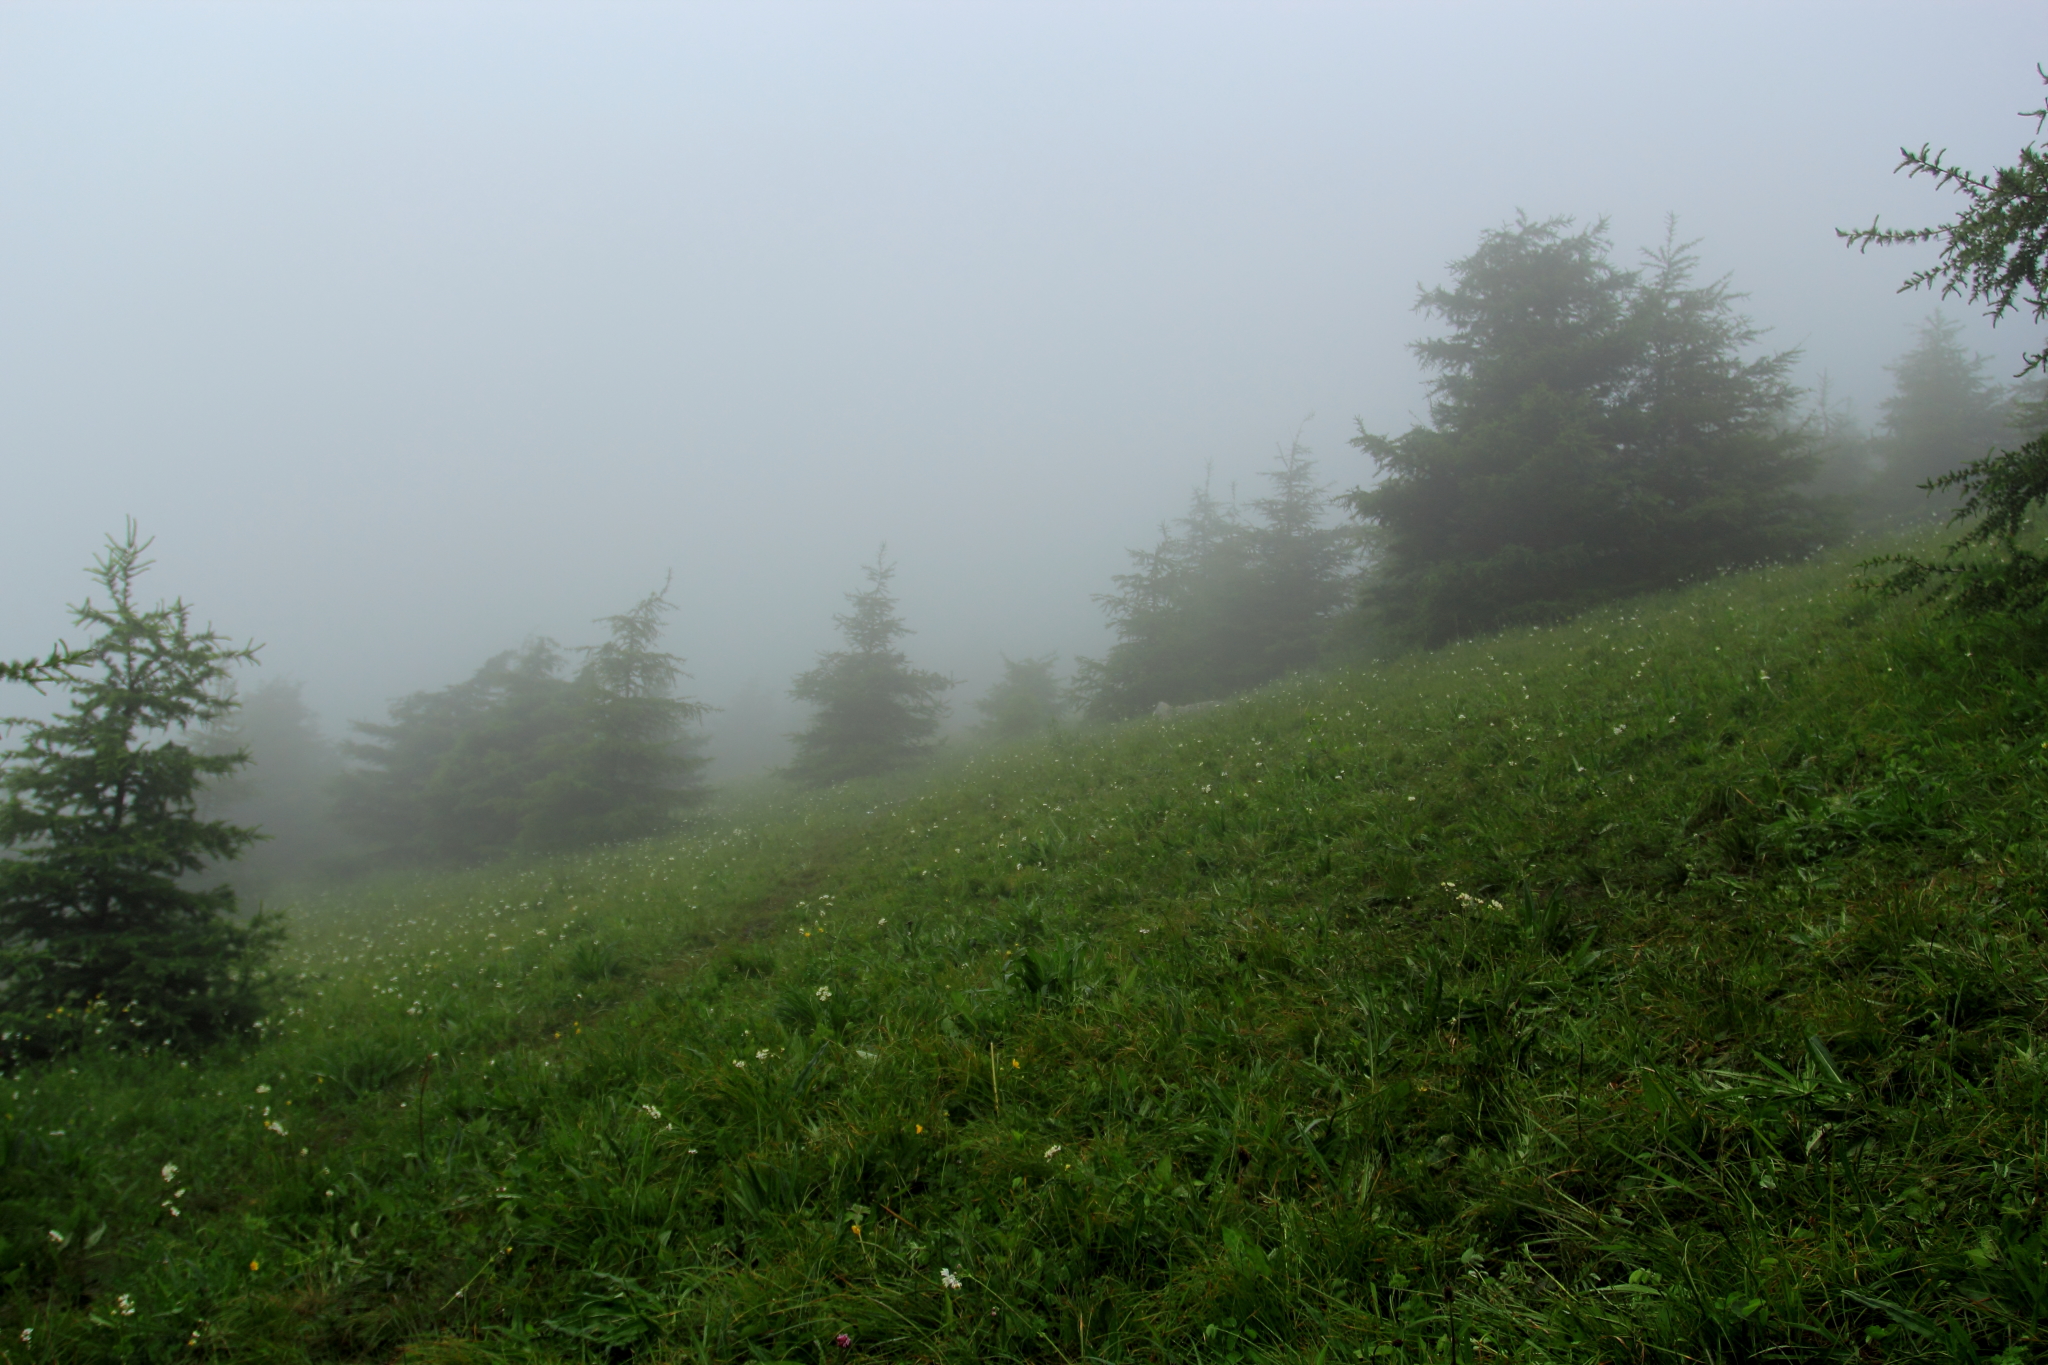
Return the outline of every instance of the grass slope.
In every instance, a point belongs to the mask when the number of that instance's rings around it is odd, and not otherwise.
[[[1206,714],[959,758],[914,780],[730,809],[720,830],[546,865],[401,884],[296,911],[300,995],[246,1054],[191,1059],[96,1053],[7,1083],[0,1360],[1278,1361],[2032,1359],[2048,1294],[2042,1227],[2044,702],[2041,643],[1862,603],[1838,563],[1754,575],[1365,672],[1298,680]]]

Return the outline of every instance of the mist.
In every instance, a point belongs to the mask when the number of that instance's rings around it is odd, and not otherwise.
[[[1660,240],[1668,213],[1779,347],[1802,347],[1801,378],[1870,411],[1935,298],[1893,292],[1920,256],[1844,251],[1836,227],[1938,222],[1952,206],[1891,171],[1901,144],[1946,146],[1963,165],[1995,165],[2027,131],[2011,114],[2038,95],[2031,53],[1997,41],[1966,63],[1928,29],[1982,36],[2036,31],[2034,5],[1876,6],[1115,6],[10,5],[0,15],[0,437],[8,470],[0,657],[27,657],[65,633],[90,555],[131,514],[156,541],[150,587],[264,649],[262,676],[294,680],[330,735],[537,635],[587,644],[594,625],[675,576],[668,648],[688,659],[688,694],[728,710],[737,730],[714,772],[779,762],[778,731],[802,722],[787,685],[836,641],[833,617],[885,541],[917,664],[957,677],[956,718],[1014,657],[1099,655],[1108,639],[1094,599],[1204,479],[1245,492],[1297,432],[1335,488],[1371,477],[1349,435],[1406,428],[1423,408],[1414,295],[1516,212],[1609,219],[1620,255]],[[1956,309],[1965,341],[2010,374],[2024,337]]]

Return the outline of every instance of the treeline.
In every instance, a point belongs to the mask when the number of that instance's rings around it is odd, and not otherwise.
[[[1284,447],[1244,502],[1205,483],[1097,599],[1113,638],[1102,657],[1075,660],[1068,678],[1048,653],[1003,659],[1003,675],[975,701],[981,735],[1014,740],[1074,721],[1111,721],[1232,696],[1292,671],[1563,617],[1599,602],[1753,564],[1799,558],[1847,533],[1952,511],[1922,483],[2048,426],[2048,388],[1999,385],[1948,318],[1930,317],[1890,368],[1891,388],[1870,427],[1824,391],[1810,398],[1790,378],[1797,352],[1767,350],[1728,279],[1701,280],[1696,247],[1672,234],[1622,265],[1605,224],[1523,218],[1488,232],[1417,305],[1439,327],[1412,347],[1428,378],[1428,421],[1393,436],[1360,428],[1350,444],[1371,461],[1374,480],[1332,488],[1298,439]],[[266,682],[207,718],[190,751],[216,765],[196,799],[202,817],[260,835],[233,870],[246,899],[296,880],[393,867],[447,866],[637,838],[667,830],[710,795],[708,704],[685,694],[684,660],[660,647],[671,606],[666,587],[600,622],[603,639],[575,647],[537,638],[486,660],[467,680],[403,698],[337,743],[323,736],[296,683]],[[773,733],[774,697],[758,680],[736,703],[758,763],[779,750],[787,779],[822,786],[918,764],[936,751],[956,680],[917,665],[884,553],[835,619],[843,639],[786,689],[809,721],[786,737]],[[17,668],[22,681],[64,684],[64,655]]]
[[[1695,250],[1670,231],[1631,268],[1616,263],[1606,224],[1521,218],[1491,232],[1417,303],[1442,329],[1413,348],[1429,378],[1428,421],[1396,436],[1360,429],[1351,443],[1372,460],[1377,480],[1333,494],[1297,440],[1245,508],[1205,487],[1099,600],[1115,640],[1062,687],[1051,655],[1005,661],[1005,675],[978,704],[987,734],[1018,737],[1056,726],[1071,709],[1101,721],[1220,698],[1336,656],[1424,647],[1819,548],[1850,529],[1954,510],[1966,528],[1943,560],[1889,555],[1878,591],[1943,598],[1949,610],[2040,620],[2048,579],[2034,518],[2048,494],[2048,347],[2025,356],[2026,388],[2001,386],[1938,314],[1890,368],[1893,384],[1874,429],[1790,381],[1796,352],[1763,350],[1727,279],[1700,281]],[[257,650],[196,627],[181,599],[145,606],[136,593],[148,546],[131,523],[91,570],[105,596],[72,609],[92,638],[32,660],[0,661],[0,680],[65,693],[57,715],[23,720],[0,776],[0,1066],[99,1042],[170,1049],[251,1031],[276,995],[266,969],[280,926],[244,909],[219,870],[269,840],[245,867],[271,876],[316,867],[452,864],[658,833],[706,797],[701,701],[681,695],[683,660],[660,649],[667,588],[602,621],[607,638],[572,650],[542,639],[490,659],[466,682],[404,698],[342,746],[329,745],[292,685],[258,687],[238,706],[229,681]],[[933,753],[955,680],[914,664],[884,553],[837,619],[843,642],[792,683],[791,696],[813,710],[784,773],[823,785],[917,764]],[[1908,278],[2004,315],[2047,319],[2048,155],[2029,143],[2013,165],[1982,176],[1909,150],[1899,168],[1961,194],[1968,206],[1941,228],[1843,231],[1849,245],[1940,242],[1941,260]]]
[[[1374,481],[1332,488],[1299,438],[1284,447],[1244,502],[1204,484],[1096,600],[1114,639],[1102,657],[1077,659],[1064,679],[1054,655],[1003,658],[1003,674],[975,703],[981,735],[1012,740],[1075,721],[1112,721],[1234,695],[1290,672],[1565,616],[1595,603],[1753,564],[1799,558],[1855,529],[1874,529],[1953,510],[1919,485],[1998,446],[2048,427],[2048,390],[2000,386],[1947,317],[1930,317],[1890,368],[1891,390],[1867,429],[1852,409],[1793,384],[1797,352],[1767,350],[1728,279],[1702,279],[1696,247],[1673,234],[1620,264],[1606,224],[1523,218],[1488,232],[1417,305],[1439,328],[1412,347],[1428,378],[1428,422],[1394,436],[1359,429],[1351,444],[1373,463]],[[362,867],[449,865],[644,836],[668,828],[709,795],[707,704],[682,695],[683,660],[658,648],[669,604],[665,590],[602,622],[609,638],[577,649],[538,639],[489,659],[466,681],[396,701],[385,720],[357,722],[343,744],[323,741],[294,684],[260,685],[201,742],[208,753],[253,753],[255,766],[210,788],[208,813],[262,828],[270,838],[245,856],[238,878],[257,893],[295,875],[337,876]],[[810,717],[787,741],[779,772],[799,784],[826,785],[919,763],[935,751],[957,681],[914,663],[887,556],[879,554],[836,621],[843,639],[786,690]],[[757,681],[739,702],[753,717],[755,752],[769,754],[774,701]]]
[[[2048,385],[2003,387],[1986,376],[1989,359],[1963,348],[1958,324],[1936,314],[1889,369],[1893,387],[1870,431],[1823,392],[1816,403],[1790,379],[1798,352],[1764,350],[1728,279],[1700,280],[1697,250],[1670,231],[1631,268],[1616,263],[1607,225],[1522,219],[1491,232],[1417,303],[1442,329],[1412,347],[1429,378],[1429,421],[1393,437],[1360,428],[1350,444],[1372,459],[1376,481],[1338,493],[1317,486],[1308,453],[1296,442],[1268,475],[1271,491],[1242,511],[1201,488],[1154,549],[1132,552],[1133,568],[1099,599],[1117,639],[1103,659],[1078,663],[1073,692],[1085,714],[1104,720],[1225,696],[1315,663],[1439,644],[1513,625],[1556,621],[1601,601],[1669,587],[1725,570],[1800,558],[1847,534],[1952,513],[1957,495],[1926,490],[1927,481],[2048,428]]]

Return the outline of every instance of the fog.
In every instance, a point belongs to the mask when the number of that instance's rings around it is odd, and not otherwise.
[[[1610,218],[1619,258],[1659,239],[1668,213],[1772,336],[1872,415],[1892,360],[1936,301],[1893,289],[1927,254],[1846,252],[1835,227],[1946,219],[1955,201],[1891,173],[1900,145],[1932,141],[1969,166],[1997,165],[2032,133],[2037,3],[1931,5],[627,5],[43,5],[0,8],[0,450],[6,469],[0,657],[25,657],[65,634],[89,558],[130,514],[156,539],[154,592],[181,595],[226,633],[264,642],[265,674],[299,679],[332,733],[408,692],[447,685],[531,634],[578,644],[674,571],[672,649],[688,658],[695,696],[755,713],[837,639],[831,617],[886,540],[916,663],[962,678],[956,712],[1001,671],[999,656],[1099,654],[1108,640],[1092,600],[1213,466],[1218,488],[1244,487],[1298,429],[1336,487],[1368,478],[1352,429],[1403,430],[1422,410],[1414,294],[1515,212]],[[2008,374],[2027,334],[1951,307]]]

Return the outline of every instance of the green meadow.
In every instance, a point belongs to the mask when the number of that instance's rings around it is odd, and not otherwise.
[[[284,996],[257,1045],[195,1057],[97,1052],[7,1079],[0,1191],[0,1361],[1256,1362],[2037,1360],[2048,1286],[2042,1218],[2048,641],[2007,624],[1965,624],[1860,594],[1843,558],[1745,575],[1387,664],[1291,679],[1210,711],[952,754],[922,773],[807,795],[772,788],[730,796],[682,836],[554,861],[357,885],[293,902]]]

